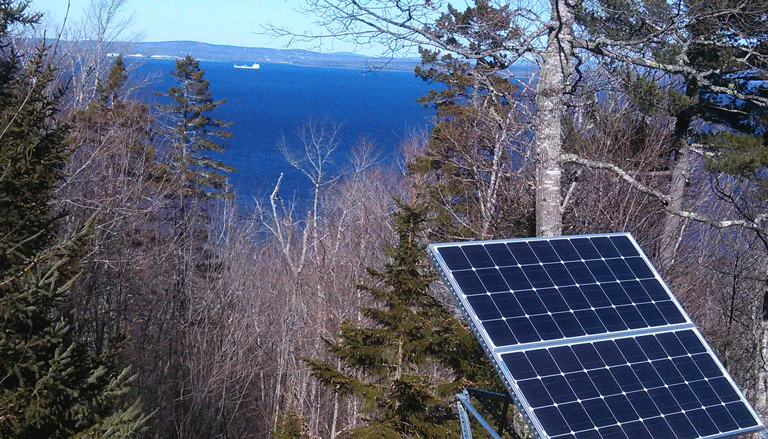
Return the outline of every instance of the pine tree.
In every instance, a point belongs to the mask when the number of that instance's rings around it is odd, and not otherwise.
[[[392,217],[398,238],[397,244],[385,250],[391,261],[380,271],[368,267],[368,272],[378,287],[362,285],[358,288],[369,294],[374,304],[360,308],[368,324],[358,325],[348,319],[340,327],[337,342],[327,342],[330,352],[342,360],[343,366],[340,370],[330,363],[317,359],[306,360],[315,377],[335,392],[363,398],[363,411],[368,413],[367,424],[353,429],[351,438],[458,438],[460,426],[449,405],[454,392],[479,376],[478,371],[489,371],[478,364],[487,364],[485,356],[472,335],[461,326],[431,293],[430,286],[435,279],[435,272],[429,267],[422,238],[426,209],[398,201],[398,210]],[[444,379],[435,381],[426,373],[429,367],[445,370]]]
[[[62,216],[52,214],[50,201],[63,176],[63,169],[66,158],[66,128],[55,119],[56,107],[62,91],[54,91],[54,72],[42,47],[22,64],[13,46],[5,41],[13,25],[35,22],[38,16],[25,13],[27,4],[0,0],[0,144],[0,239],[0,438],[129,437],[138,431],[146,419],[137,402],[128,408],[122,399],[129,390],[130,378],[128,369],[118,370],[108,367],[112,352],[102,357],[93,355],[84,344],[72,339],[62,312],[62,298],[76,277],[79,258],[87,245],[88,229],[70,233],[56,241]]]
[[[174,101],[170,104],[164,104],[157,106],[170,117],[171,128],[164,134],[171,140],[173,150],[170,159],[173,170],[179,172],[183,181],[183,195],[200,199],[231,198],[233,194],[224,172],[235,172],[233,168],[210,156],[210,152],[219,153],[224,152],[224,146],[215,142],[211,137],[230,138],[232,134],[220,128],[230,127],[231,123],[209,117],[210,112],[224,104],[226,100],[213,101],[209,88],[209,81],[204,78],[205,70],[200,68],[199,61],[188,55],[184,58],[176,61],[175,68],[171,73],[175,78],[177,85],[170,87],[164,95]]]

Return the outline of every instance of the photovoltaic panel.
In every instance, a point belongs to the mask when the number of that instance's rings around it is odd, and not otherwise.
[[[687,439],[732,437],[764,429],[763,424],[630,234],[597,235],[434,244],[428,247],[431,258],[536,435],[541,438],[574,439]]]

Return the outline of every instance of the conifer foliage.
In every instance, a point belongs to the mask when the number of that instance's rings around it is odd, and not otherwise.
[[[209,116],[210,112],[226,102],[226,100],[214,101],[209,90],[209,81],[204,78],[205,70],[200,68],[199,61],[187,54],[185,58],[177,60],[175,64],[176,69],[170,72],[176,79],[177,85],[169,88],[164,96],[172,99],[174,103],[161,105],[158,107],[171,117],[171,127],[166,133],[172,142],[173,151],[170,158],[175,171],[181,172],[187,194],[201,199],[214,198],[231,198],[233,194],[224,172],[232,172],[234,169],[211,157],[211,152],[220,153],[224,151],[224,147],[212,138],[230,138],[232,134],[222,129],[232,124]]]
[[[460,428],[448,402],[459,386],[466,384],[460,364],[450,362],[455,358],[460,345],[472,346],[472,338],[430,292],[430,286],[436,277],[427,260],[422,237],[425,221],[425,208],[398,201],[398,211],[393,214],[393,221],[398,237],[396,245],[385,250],[391,261],[380,271],[368,267],[368,272],[378,286],[360,285],[360,289],[371,296],[374,304],[360,308],[368,324],[358,325],[348,318],[340,327],[338,342],[327,342],[331,353],[341,359],[343,367],[339,369],[327,362],[316,359],[307,360],[314,376],[336,393],[363,398],[368,424],[353,429],[350,436],[354,438],[439,438],[458,437]],[[466,360],[483,356],[482,351],[476,356],[460,354]],[[447,376],[451,379],[435,380],[435,376]],[[429,370],[449,373],[428,374]]]
[[[78,259],[87,243],[87,229],[69,234],[57,242],[56,236],[61,217],[52,214],[50,206],[54,189],[61,181],[66,157],[66,128],[57,122],[55,115],[60,92],[54,91],[54,69],[50,66],[44,46],[23,62],[7,39],[9,31],[16,25],[35,22],[39,16],[26,13],[27,3],[0,0],[0,137],[0,288],[0,438],[131,437],[146,419],[137,403],[126,409],[121,400],[129,388],[128,370],[112,370],[108,366],[110,358],[94,356],[83,344],[73,341],[61,311],[62,297],[76,277]]]
[[[432,237],[441,241],[471,238],[480,239],[515,236],[531,236],[535,231],[535,218],[533,214],[533,192],[528,184],[534,177],[523,167],[524,157],[530,153],[528,125],[521,110],[519,87],[507,77],[498,74],[498,61],[493,58],[478,60],[472,63],[448,53],[421,48],[422,67],[415,67],[416,74],[425,81],[441,85],[440,90],[432,90],[418,100],[423,104],[435,108],[437,120],[431,130],[427,147],[408,164],[409,173],[420,183],[417,188],[424,200],[432,206],[434,221],[431,228]],[[462,13],[449,6],[449,14],[444,15],[437,25],[442,32],[454,32],[463,39],[475,40],[479,47],[492,46],[499,33],[510,32],[510,9],[506,6],[496,9],[485,2],[479,2]],[[490,31],[476,35],[470,22],[487,22]]]

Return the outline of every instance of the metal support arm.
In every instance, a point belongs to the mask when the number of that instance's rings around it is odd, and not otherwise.
[[[471,439],[472,437],[467,412],[471,413],[475,418],[491,436],[494,439],[502,439],[501,437],[493,428],[474,407],[469,400],[469,392],[466,390],[456,395],[459,400],[459,413],[462,429],[462,439]]]

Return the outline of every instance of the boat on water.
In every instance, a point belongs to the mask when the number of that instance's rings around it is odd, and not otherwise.
[[[234,68],[245,69],[259,69],[260,67],[261,66],[257,63],[255,63],[251,65],[240,65],[236,64],[235,63]]]

